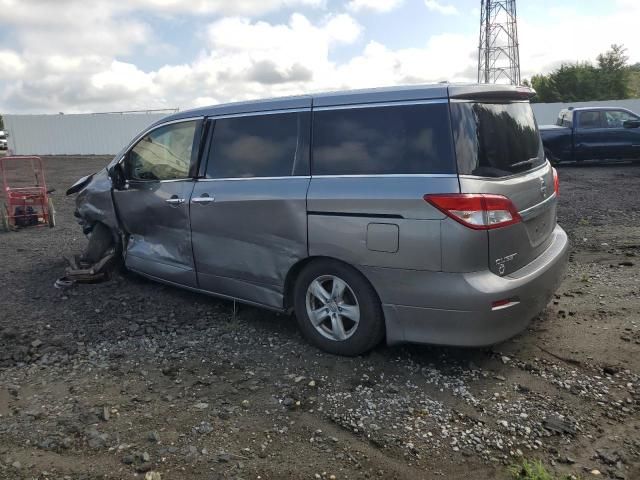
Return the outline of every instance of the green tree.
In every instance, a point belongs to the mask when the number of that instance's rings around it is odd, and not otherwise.
[[[4,130],[4,125],[2,116],[0,114],[0,130]]]
[[[628,92],[630,98],[640,98],[640,63],[637,63],[629,67],[628,80]]]
[[[629,68],[627,64],[629,58],[626,54],[626,49],[621,45],[614,44],[608,52],[598,55],[597,60],[600,76],[601,88],[602,92],[606,92],[610,99],[621,99],[628,98],[629,92],[628,80]]]
[[[536,102],[568,102],[617,99],[629,98],[631,92],[630,83],[630,71],[632,67],[627,66],[628,59],[625,48],[621,45],[613,45],[609,51],[597,56],[597,65],[588,62],[563,64],[556,70],[547,75],[536,75],[532,77],[531,84],[537,92]]]

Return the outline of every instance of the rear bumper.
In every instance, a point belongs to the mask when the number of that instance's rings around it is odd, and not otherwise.
[[[387,343],[392,344],[407,342],[459,346],[486,346],[501,342],[524,330],[533,318],[543,310],[562,280],[566,269],[569,245],[566,233],[558,225],[553,232],[553,240],[547,249],[530,264],[504,277],[500,277],[489,271],[462,273],[428,272],[364,267],[363,271],[372,282],[382,300],[387,332]],[[510,305],[492,309],[492,303],[504,299],[513,300]]]

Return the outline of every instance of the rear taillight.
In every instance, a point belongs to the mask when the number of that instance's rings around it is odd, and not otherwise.
[[[556,168],[552,168],[554,184],[554,190],[557,197],[559,194],[559,177]]]
[[[423,199],[456,221],[472,229],[485,230],[503,227],[520,222],[521,218],[512,202],[505,196],[489,194],[426,194]]]

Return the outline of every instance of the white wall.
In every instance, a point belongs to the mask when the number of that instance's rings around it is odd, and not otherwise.
[[[21,155],[114,155],[130,142],[134,137],[149,125],[166,116],[169,112],[160,113],[152,112],[148,113],[71,114],[57,115],[3,115],[5,129],[8,133],[8,147],[14,154]],[[623,107],[640,114],[640,99],[593,102],[555,103],[543,104],[531,104],[539,125],[554,124],[559,111],[566,107],[601,106]]]
[[[130,142],[136,135],[153,123],[171,113],[171,112],[87,114],[31,115],[3,115],[5,129],[8,133],[8,147],[15,155],[114,155]]]
[[[571,107],[618,107],[625,108],[634,112],[640,115],[640,99],[630,99],[626,100],[618,100],[602,101],[584,102],[562,103],[538,103],[532,105],[538,124],[541,125],[555,124],[555,122],[561,109]]]

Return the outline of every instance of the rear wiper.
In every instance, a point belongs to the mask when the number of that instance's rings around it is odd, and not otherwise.
[[[511,165],[512,168],[517,167],[519,167],[533,164],[534,163],[538,160],[538,157],[532,157],[530,159],[515,163]]]

